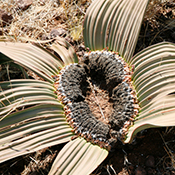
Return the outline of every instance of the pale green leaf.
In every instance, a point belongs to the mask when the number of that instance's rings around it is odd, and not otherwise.
[[[88,142],[82,138],[78,138],[74,140],[69,142],[64,147],[59,153],[56,159],[53,164],[51,169],[49,175],[54,174],[64,174],[75,175],[80,174],[87,175],[89,174],[98,167],[99,164],[107,157],[108,153],[108,151],[99,147],[99,146],[91,144],[92,143]]]
[[[175,82],[175,75],[173,69],[174,71],[175,65],[175,44],[167,43],[160,43],[155,45],[151,46],[140,52],[135,56],[133,58],[131,63],[135,68],[134,73],[132,76],[135,87],[140,104],[142,106],[146,105],[150,101],[158,94],[162,91],[164,91],[164,88],[166,85],[173,86]],[[171,87],[172,91],[174,91],[173,87],[172,89]]]
[[[44,50],[38,47],[28,43],[18,43],[4,42],[0,42],[0,52],[7,56],[15,62],[31,70],[46,80],[50,82],[53,82],[53,80],[51,76],[58,73],[61,65],[60,61],[56,60],[52,55],[46,52],[46,50]]]
[[[175,77],[175,44],[163,42],[149,47],[143,50],[133,57],[131,64],[135,65],[135,70],[133,76],[133,80],[141,108],[139,114],[134,123],[134,125],[129,128],[129,131],[125,142],[131,142],[135,134],[144,129],[154,127],[158,127],[175,126]]]
[[[149,0],[124,0],[126,1],[120,0],[96,0],[90,6],[86,13],[84,24],[84,29],[83,33],[85,44],[88,47],[92,50],[101,50],[107,47],[111,50],[118,52],[124,58],[129,62],[131,58],[135,49],[143,17]]]
[[[48,81],[53,83],[52,75],[58,74],[61,68],[66,65],[71,63],[78,62],[78,59],[72,46],[65,41],[65,40],[61,38],[57,38],[53,44],[50,48],[54,50],[59,56],[60,57],[56,57],[43,47],[42,47],[38,44],[35,43],[34,45],[29,43],[18,43],[4,42],[0,42],[0,52],[18,64],[23,66],[29,69],[37,74],[44,79]]]
[[[55,93],[53,92],[55,91],[54,87],[50,84],[49,83],[37,80],[12,80],[8,82],[4,82],[0,84],[1,89],[0,96],[0,106],[1,106],[0,110],[0,114],[1,118],[5,115],[6,115],[21,107],[22,107],[39,104],[60,104]]]
[[[47,147],[55,145],[69,141],[73,134],[70,127],[68,125],[65,118],[64,113],[62,109],[59,105],[37,105],[39,106],[32,107],[9,115],[0,122],[0,129],[0,162],[2,162],[12,158],[33,152],[41,149]],[[8,126],[4,126],[7,122]]]
[[[57,36],[55,39],[54,43],[49,47],[57,53],[59,53],[59,55],[61,58],[64,64],[64,65],[68,65],[72,63],[78,63],[78,59],[74,49],[73,48],[66,40],[62,38]]]

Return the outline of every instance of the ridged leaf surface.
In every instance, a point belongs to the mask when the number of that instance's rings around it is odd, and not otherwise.
[[[36,151],[40,150],[40,149],[55,145],[69,141],[72,135],[71,128],[67,124],[64,113],[60,105],[51,105],[39,105],[29,108],[25,110],[20,110],[19,112],[13,113],[4,118],[0,122],[0,162],[3,162],[9,159]]]
[[[136,120],[133,126],[129,130],[128,137],[126,142],[130,142],[135,134],[141,130],[152,127],[175,126],[175,71],[174,73],[175,67],[175,44],[163,42],[149,47],[143,50],[133,57],[131,64],[134,65],[135,68],[133,76],[132,76],[141,109],[139,115]]]
[[[88,142],[82,138],[78,138],[66,144],[62,150],[61,150],[56,158],[49,174],[49,175],[56,174],[61,175],[59,174],[71,175],[75,175],[80,174],[87,175],[91,173],[107,156],[108,155],[108,151],[99,147],[99,146],[91,144],[92,143]]]
[[[0,52],[2,53],[11,59],[18,64],[19,64],[29,69],[34,72],[45,80],[53,83],[52,75],[58,74],[62,67],[75,61],[77,62],[77,57],[73,49],[70,44],[65,44],[66,43],[68,43],[63,39],[60,41],[61,43],[55,41],[55,42],[52,47],[54,48],[58,55],[60,55],[61,59],[52,54],[47,50],[43,47],[42,48],[39,44],[21,43],[1,42],[0,43]],[[64,44],[68,47],[67,48],[62,46],[65,46],[62,44]]]
[[[107,47],[111,50],[118,52],[125,60],[129,62],[134,52],[138,37],[143,17],[149,0],[110,0],[95,0],[91,5],[89,9],[87,10],[84,23],[84,29],[83,33],[85,44],[88,47],[92,50],[101,50]]]
[[[1,108],[0,109],[0,116],[5,115],[10,112],[12,112],[18,108],[32,105],[43,104],[59,104],[61,105],[57,98],[56,94],[54,92],[55,90],[52,84],[45,82],[37,80],[29,80],[31,79],[25,80],[26,79],[22,80],[12,80],[8,82],[2,82],[0,85],[1,90],[0,95],[0,100],[1,98],[0,104]]]

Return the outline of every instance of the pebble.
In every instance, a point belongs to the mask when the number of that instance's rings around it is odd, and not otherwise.
[[[0,27],[2,27],[6,26],[6,25],[11,23],[13,18],[13,16],[9,13],[5,11],[2,9],[0,9]]]
[[[23,11],[28,9],[32,4],[33,3],[32,0],[17,0],[17,4],[19,9],[23,10]]]
[[[54,38],[58,36],[61,36],[66,35],[66,30],[62,28],[58,28],[56,29],[52,29],[50,33],[50,38]]]
[[[138,167],[137,167],[135,171],[135,175],[146,175],[147,174],[145,169],[140,166]]]

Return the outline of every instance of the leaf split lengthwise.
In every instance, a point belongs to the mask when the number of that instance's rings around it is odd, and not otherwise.
[[[132,86],[131,73],[127,64],[120,56],[115,53],[107,51],[96,51],[84,55],[83,59],[80,64],[71,64],[62,69],[59,75],[54,76],[55,80],[55,87],[59,98],[65,106],[65,112],[67,121],[72,128],[75,134],[85,138],[86,140],[98,145],[103,148],[109,150],[116,145],[118,139],[121,140],[126,136],[128,129],[133,123],[134,119],[138,113],[138,109],[139,109],[135,92]]]

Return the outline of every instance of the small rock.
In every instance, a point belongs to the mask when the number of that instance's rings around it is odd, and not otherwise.
[[[43,34],[41,38],[43,39],[41,40],[46,40],[51,39],[45,34]]]
[[[135,175],[146,175],[146,173],[145,169],[139,166],[140,167],[136,168],[135,173]]]
[[[18,9],[24,10],[23,11],[29,8],[32,4],[32,0],[17,0],[17,3]]]
[[[64,36],[62,35],[66,34],[66,30],[62,28],[57,28],[59,29],[52,29],[50,33],[50,38],[54,38],[58,36]]]
[[[6,25],[11,23],[13,18],[13,16],[9,13],[6,12],[2,9],[0,9],[0,27],[2,27],[6,26]]]
[[[154,157],[150,155],[151,156],[148,156],[146,161],[145,164],[147,167],[155,167],[155,161]]]

